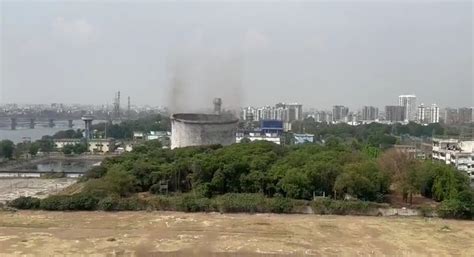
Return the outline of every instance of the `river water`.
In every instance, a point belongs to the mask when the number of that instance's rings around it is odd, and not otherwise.
[[[43,172],[66,172],[64,173],[72,172],[74,173],[79,172],[83,173],[90,169],[93,165],[100,162],[96,160],[49,160],[41,163],[28,165],[26,167],[22,167],[22,169],[42,171]]]
[[[15,130],[11,130],[5,127],[0,128],[0,140],[8,139],[16,143],[21,142],[25,140],[29,140],[34,141],[42,138],[42,136],[49,135],[51,136],[58,132],[62,130],[66,130],[71,129],[67,125],[67,120],[66,123],[62,122],[63,123],[58,123],[55,127],[51,128],[47,127],[37,126],[33,129],[26,128],[22,127],[19,127]],[[80,120],[74,120],[73,122],[74,126],[73,129],[83,128],[83,122]]]

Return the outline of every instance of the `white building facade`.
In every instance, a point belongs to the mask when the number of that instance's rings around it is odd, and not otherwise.
[[[474,141],[464,141],[457,139],[441,139],[433,138],[432,154],[432,158],[443,162],[447,164],[455,166],[458,170],[463,171],[470,177],[471,183],[474,183]]]
[[[418,106],[417,111],[417,119],[416,119],[418,123],[423,124],[439,123],[439,119],[440,113],[439,107],[435,104],[433,104],[430,106],[426,106],[425,107],[423,103],[422,104]]]
[[[405,107],[405,121],[407,122],[412,121],[416,121],[417,113],[416,96],[414,95],[400,95],[399,98],[399,106],[401,106]]]

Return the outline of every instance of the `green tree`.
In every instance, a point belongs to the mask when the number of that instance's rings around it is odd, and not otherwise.
[[[53,151],[55,146],[52,138],[48,136],[44,136],[42,139],[37,141],[37,142],[39,145],[39,149],[43,152],[48,153],[52,151]]]
[[[310,199],[312,195],[310,191],[310,186],[309,181],[306,175],[297,169],[288,169],[284,177],[279,181],[278,186],[287,197],[301,199]]]
[[[73,152],[76,154],[81,154],[88,151],[86,143],[82,142],[82,143],[75,144],[73,148]]]
[[[378,200],[388,191],[389,181],[388,177],[382,174],[375,163],[370,161],[364,161],[366,162],[353,163],[345,165],[343,169],[343,173],[338,176],[335,182],[334,189],[335,194],[340,196],[346,193],[359,199],[373,201]]]
[[[35,142],[36,143],[33,143],[29,145],[29,149],[28,151],[30,155],[35,156],[36,156],[40,148],[40,147],[39,143]]]
[[[92,179],[86,182],[84,192],[89,194],[102,196],[113,195],[125,197],[136,191],[136,180],[134,176],[127,171],[120,165],[117,164],[112,166],[107,169],[107,173],[100,179]]]
[[[74,153],[74,145],[64,145],[62,149],[62,151],[65,155],[69,155],[73,153]]]
[[[5,158],[10,159],[13,157],[14,149],[15,151],[15,146],[13,142],[9,140],[4,140],[0,141],[0,157],[4,157]]]

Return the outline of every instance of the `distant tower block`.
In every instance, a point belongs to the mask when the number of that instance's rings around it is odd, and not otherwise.
[[[30,127],[29,125],[30,129],[34,129],[35,127],[35,120],[36,119],[32,118],[30,120]]]
[[[92,121],[95,119],[93,118],[95,117],[87,115],[89,116],[83,116],[82,119],[84,121],[85,127],[85,135],[84,135],[87,140],[91,139],[91,131]]]
[[[54,119],[49,119],[49,124],[47,125],[51,128],[53,128],[55,126]]]
[[[73,125],[73,120],[69,119],[71,120],[68,120],[68,126],[69,128],[73,128],[74,124]]]
[[[221,98],[214,98],[213,102],[214,104],[214,113],[219,115],[221,112],[221,108],[222,102]]]
[[[15,118],[11,118],[11,130],[16,130],[17,124],[17,119]]]

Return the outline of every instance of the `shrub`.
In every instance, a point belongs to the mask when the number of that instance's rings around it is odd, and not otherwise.
[[[150,190],[149,188],[150,193],[155,194],[160,194],[161,192],[160,188],[161,188],[159,184],[153,184],[150,188]]]
[[[153,205],[151,200],[147,199],[141,199],[137,197],[124,198],[120,198],[112,196],[108,196],[100,200],[97,205],[97,210],[110,211],[135,211],[151,209],[156,210],[155,206]]]
[[[95,210],[100,199],[93,195],[84,193],[79,193],[70,196],[68,195],[53,195],[41,200],[40,204],[40,208],[46,210],[58,211],[71,210]]]
[[[118,209],[119,203],[119,199],[111,196],[109,196],[102,199],[98,202],[97,207],[98,210],[109,211],[116,211],[120,209]]]
[[[193,195],[183,195],[183,196],[176,198],[178,199],[176,207],[177,211],[194,212],[204,212],[211,211],[211,200],[208,198],[192,196]]]
[[[314,213],[319,214],[323,214],[321,215],[327,214],[331,214],[330,207],[329,207],[331,200],[326,198],[320,198],[322,199],[317,199],[317,200],[312,202],[311,205],[312,208]]]
[[[41,200],[40,204],[40,208],[44,210],[54,210],[56,211],[69,210],[69,200],[70,196],[62,195],[53,195]]]
[[[175,197],[168,197],[160,196],[157,196],[147,199],[147,206],[155,210],[165,210],[169,211],[172,210],[176,210],[176,201]]]
[[[435,212],[435,209],[431,206],[427,204],[425,204],[419,207],[419,213],[424,217],[433,217]]]
[[[448,200],[444,200],[438,208],[437,211],[438,215],[443,218],[457,218],[468,219],[472,219],[472,213],[471,213],[469,208],[463,202],[458,199],[450,199]]]
[[[147,209],[147,202],[136,197],[131,197],[129,198],[121,198],[118,203],[118,210],[134,211],[143,210]]]
[[[215,197],[215,203],[219,211],[224,212],[248,212],[252,213],[257,212],[264,212],[266,209],[266,204],[265,197],[260,194],[240,194],[231,193]]]
[[[89,179],[101,178],[102,177],[107,173],[107,169],[105,167],[101,166],[95,166],[85,172],[84,176],[82,176],[80,180],[83,181],[85,181]]]
[[[325,214],[348,215],[374,215],[378,214],[378,208],[384,207],[384,205],[371,202],[363,201],[351,201],[333,200],[325,198],[323,199],[318,199],[310,204],[315,214]]]
[[[38,209],[40,206],[40,199],[32,197],[24,197],[22,196],[11,201],[8,205],[11,207],[13,207],[19,209]]]
[[[266,199],[267,201],[267,205],[268,211],[272,212],[273,213],[291,213],[294,208],[295,204],[295,203],[294,199],[293,201],[288,198],[280,197],[273,197],[275,198],[270,198]]]
[[[94,195],[90,194],[78,193],[80,194],[75,194],[70,197],[69,200],[69,209],[72,210],[95,210],[99,201],[99,198],[95,197]]]

